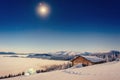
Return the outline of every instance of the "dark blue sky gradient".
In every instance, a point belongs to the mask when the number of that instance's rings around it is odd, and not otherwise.
[[[120,50],[120,42],[119,44],[120,36],[120,1],[118,0],[0,0],[0,38],[1,38],[0,42],[1,46],[0,47],[0,51],[4,51],[25,52],[46,52],[63,50],[84,51],[90,51],[92,52],[112,50],[113,49]],[[43,18],[37,16],[35,10],[36,7],[39,2],[44,2],[51,6],[51,13],[47,19],[41,19]]]

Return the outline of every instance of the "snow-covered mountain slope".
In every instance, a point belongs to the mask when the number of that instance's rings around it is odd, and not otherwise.
[[[60,52],[47,53],[42,53],[34,54],[36,53],[30,54],[26,57],[31,58],[41,58],[48,59],[61,60],[69,60],[73,58],[74,56],[82,54],[80,52],[66,51],[58,51]]]
[[[70,56],[81,55],[89,55],[93,53],[87,52],[81,53],[81,52],[69,51],[57,51],[59,52],[55,52],[54,54],[59,55],[66,55]]]
[[[67,55],[68,56],[72,56],[76,55],[81,54],[80,52],[68,51],[57,51],[59,52],[55,52],[54,55],[57,54],[55,55],[63,56]]]
[[[76,68],[74,69],[72,68],[64,70],[58,71],[49,72],[43,73],[38,74],[29,76],[24,76],[13,78],[5,79],[8,80],[120,80],[120,62],[109,62],[111,63],[100,64],[92,66],[85,67],[81,68]]]
[[[68,51],[57,51],[59,52],[45,53],[36,53],[30,54],[26,57],[35,58],[41,58],[48,59],[61,60],[70,60],[77,56],[82,56],[80,55],[89,56],[97,56],[97,57],[105,59],[107,61],[113,61],[117,59],[115,58],[120,58],[120,52],[118,51],[112,51],[100,53],[96,53],[86,52],[80,53],[82,52]]]

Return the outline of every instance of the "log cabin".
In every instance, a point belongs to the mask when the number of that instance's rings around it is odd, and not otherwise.
[[[72,66],[76,65],[81,64],[84,66],[88,66],[96,64],[104,63],[106,61],[104,59],[96,57],[97,56],[79,56],[75,57],[75,58],[71,60],[72,64]]]

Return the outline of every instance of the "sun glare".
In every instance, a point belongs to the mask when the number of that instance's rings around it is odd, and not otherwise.
[[[47,4],[43,3],[39,3],[38,7],[37,5],[37,10],[36,10],[38,15],[42,17],[47,17],[48,16],[50,12],[50,8]]]

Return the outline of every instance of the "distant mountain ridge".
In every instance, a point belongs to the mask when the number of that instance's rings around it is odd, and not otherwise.
[[[116,59],[116,58],[120,58],[120,52],[115,50],[113,50],[108,52],[102,53],[95,53],[85,52],[83,53],[71,51],[60,51],[52,53],[48,53],[36,54],[31,54],[33,55],[29,54],[28,57],[33,58],[42,58],[49,59],[62,60],[70,60],[74,58],[76,56],[84,55],[85,56],[96,56],[100,58],[106,59],[106,61],[112,61]]]
[[[11,52],[0,52],[0,54],[15,54],[17,53]]]
[[[105,59],[107,61],[113,61],[117,59],[118,57],[120,60],[120,51],[114,50],[112,50],[108,52],[100,52],[102,53],[98,52],[98,53],[84,52],[85,53],[70,51],[61,51],[50,53],[33,53],[27,54],[27,57],[30,58],[38,58],[47,59],[62,60],[70,60],[77,56],[82,56],[80,55],[87,56],[97,56],[97,57]],[[14,55],[15,53],[16,56],[20,54],[18,54],[13,52],[0,52],[0,55]]]

